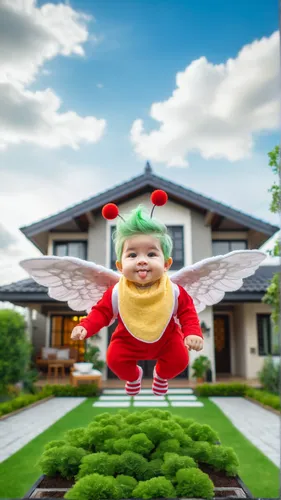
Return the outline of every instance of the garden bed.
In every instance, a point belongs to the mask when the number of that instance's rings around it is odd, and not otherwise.
[[[214,484],[214,500],[218,498],[222,498],[226,500],[228,498],[239,498],[252,499],[253,497],[239,476],[231,477],[226,476],[223,472],[213,470],[208,466],[204,464],[200,464],[200,469],[208,475]],[[36,482],[24,497],[24,499],[38,499],[45,500],[49,498],[64,498],[65,493],[74,485],[75,481],[74,479],[66,479],[58,475],[54,477],[49,477],[43,474]]]
[[[221,445],[218,433],[207,424],[200,424],[192,419],[188,419],[162,410],[152,409],[133,413],[123,410],[114,415],[107,413],[98,414],[86,427],[70,429],[64,434],[63,439],[51,441],[45,444],[45,449],[38,463],[43,475],[38,480],[24,498],[44,499],[51,498],[65,498],[73,500],[129,499],[168,498],[197,499],[226,498],[253,498],[239,477],[239,460],[233,448]]]

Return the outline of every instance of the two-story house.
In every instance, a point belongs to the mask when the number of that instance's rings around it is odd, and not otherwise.
[[[73,256],[88,260],[115,269],[115,255],[111,236],[116,221],[106,221],[100,213],[104,204],[112,202],[117,204],[121,214],[125,214],[140,203],[151,208],[150,195],[154,189],[164,189],[169,197],[168,203],[157,210],[157,217],[167,225],[174,241],[173,262],[171,272],[210,256],[219,255],[238,249],[257,249],[276,232],[279,228],[155,175],[147,163],[144,173],[128,181],[48,218],[22,228],[22,232],[44,255]],[[269,281],[277,268],[262,265],[252,277],[246,279],[242,288],[235,292],[226,294],[223,300],[215,306],[206,308],[200,315],[205,337],[204,354],[210,358],[214,375],[226,374],[248,378],[255,378],[263,363],[264,356],[278,353],[278,339],[274,337],[270,321],[270,307],[261,302]],[[74,344],[79,348],[80,359],[83,359],[84,343],[71,341],[70,336],[73,328],[85,313],[71,311],[66,304],[52,300],[47,294],[45,288],[36,284],[32,279],[27,279],[0,288],[0,300],[5,301],[28,308],[30,313],[29,330],[30,337],[37,352],[44,346],[70,346]],[[103,360],[113,330],[112,326],[102,330],[94,341],[100,348]],[[152,375],[153,362],[143,363],[146,378]],[[105,368],[104,378],[115,376]],[[198,354],[191,352],[191,362]],[[181,376],[185,377],[189,374],[184,372]]]

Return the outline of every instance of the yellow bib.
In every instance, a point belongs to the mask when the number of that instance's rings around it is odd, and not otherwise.
[[[122,275],[118,285],[118,307],[120,316],[127,330],[136,338],[142,341],[150,343],[157,341],[163,334],[171,319],[174,309],[174,293],[171,281],[165,273],[161,279],[154,283],[151,287],[145,288],[138,287],[133,283],[129,281]]]

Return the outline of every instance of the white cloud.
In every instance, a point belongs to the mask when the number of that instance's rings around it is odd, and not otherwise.
[[[223,64],[212,64],[204,57],[195,60],[182,72],[176,74],[176,88],[168,100],[152,104],[150,112],[150,116],[159,123],[159,127],[149,132],[145,131],[143,120],[139,119],[135,120],[131,129],[131,140],[138,155],[143,158],[165,163],[171,167],[184,167],[188,165],[188,153],[197,152],[205,159],[220,158],[235,161],[251,156],[255,133],[276,130],[279,126],[280,93],[279,86],[279,33],[275,32],[269,38],[265,37],[248,45],[244,46],[235,59],[229,59]]]
[[[98,119],[93,116],[80,117],[75,111],[60,112],[62,102],[52,89],[38,91],[30,90],[27,86],[34,82],[39,73],[44,71],[43,64],[58,56],[84,56],[83,44],[88,40],[89,34],[87,24],[90,20],[89,16],[74,10],[68,5],[47,3],[40,7],[36,7],[36,0],[15,1],[3,0],[0,3],[0,135],[0,148],[5,149],[9,144],[32,143],[43,147],[54,148],[69,146],[77,150],[81,142],[95,143],[100,140],[105,131],[106,123],[104,119]]]
[[[5,215],[5,227],[0,224],[0,285],[17,280],[26,278],[27,274],[20,268],[19,261],[28,258],[40,256],[40,251],[20,232],[19,227],[25,226],[55,214],[86,199],[103,190],[110,184],[111,173],[100,167],[90,164],[69,164],[64,161],[57,161],[56,174],[47,175],[44,162],[42,166],[44,178],[39,170],[35,174],[32,169],[21,177],[19,172],[12,169],[1,172],[1,182],[0,213]],[[19,211],[16,207],[20,207]]]

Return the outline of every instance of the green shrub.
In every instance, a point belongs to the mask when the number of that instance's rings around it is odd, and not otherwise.
[[[196,462],[209,463],[210,458],[212,454],[212,446],[210,443],[206,442],[199,441],[193,443],[192,447],[190,447],[185,450],[187,455],[193,457]]]
[[[175,439],[167,439],[169,440],[162,441],[158,446],[156,450],[152,453],[151,458],[156,459],[160,459],[164,457],[165,453],[170,452],[174,453],[178,453],[180,450],[180,442]]]
[[[79,479],[87,475],[95,473],[106,476],[115,476],[116,461],[111,457],[113,456],[106,454],[108,453],[100,452],[99,453],[91,454],[83,457],[81,463],[77,477]]]
[[[262,369],[258,375],[261,383],[265,390],[272,393],[277,395],[279,394],[280,380],[280,360],[276,364],[273,360],[272,357],[268,357],[268,358],[264,360],[264,364]]]
[[[164,422],[156,418],[152,418],[140,423],[139,428],[140,432],[144,433],[154,445],[158,445],[161,442],[172,438],[172,432],[170,428],[164,426]]]
[[[144,456],[148,456],[153,448],[154,450],[154,445],[148,438],[144,433],[137,433],[139,434],[132,435],[129,440],[130,448],[131,450]]]
[[[215,443],[219,441],[219,437],[217,433],[208,425],[204,424],[194,423],[195,424],[191,424],[187,430],[187,433],[192,440],[197,441],[204,441],[212,443]]]
[[[174,421],[178,423],[180,425],[182,429],[186,431],[189,427],[191,424],[195,423],[194,419],[185,418],[180,416],[174,416]],[[200,387],[202,387],[201,385]]]
[[[71,450],[81,450],[84,454],[80,461],[75,459],[77,474],[79,481],[87,475],[99,474],[105,477],[121,475],[132,477],[138,481],[144,481],[165,476],[174,483],[177,471],[183,469],[196,468],[200,462],[208,464],[217,470],[223,470],[229,475],[236,475],[238,467],[238,460],[233,450],[207,441],[215,442],[218,438],[217,434],[207,425],[201,425],[189,420],[186,426],[184,420],[176,418],[171,414],[168,419],[166,410],[162,419],[157,419],[153,411],[151,418],[136,424],[142,415],[142,411],[129,415],[119,413],[112,415],[105,413],[99,415],[85,428],[75,428],[68,431],[63,438],[67,441],[53,441],[47,445],[41,460],[46,474],[60,473],[60,465],[67,461],[66,456],[70,457],[70,463],[73,463]],[[134,427],[135,433],[128,437],[119,437],[127,427]],[[151,411],[144,412],[148,418]],[[133,414],[133,424],[130,418]],[[62,459],[60,453],[63,449]]]
[[[116,453],[115,446],[116,440],[113,438],[109,438],[111,439],[106,439],[103,444],[100,448],[101,451],[104,451],[110,454],[114,454]]]
[[[195,390],[197,396],[205,397],[218,396],[236,396],[241,397],[245,396],[247,389],[247,385],[238,383],[226,384],[209,384],[205,383],[207,384],[198,385]]]
[[[102,476],[98,474],[94,473],[86,476],[82,478],[65,494],[64,498],[71,500],[90,500],[88,499],[101,500],[110,499],[117,500],[121,498],[120,493],[120,488],[118,482],[112,477]]]
[[[129,438],[134,435],[139,433],[139,429],[138,425],[134,424],[126,424],[123,428],[119,433],[120,438]]]
[[[8,402],[2,403],[0,405],[0,416],[3,416],[12,412],[30,405],[36,402],[49,396],[50,395],[44,391],[46,390],[43,390],[36,394],[27,394],[19,396],[15,398]]]
[[[38,463],[38,464],[41,469],[42,473],[51,476],[58,474],[65,478],[72,478],[78,473],[79,467],[83,457],[86,455],[86,451],[81,448],[77,448],[70,446],[66,445],[59,447],[53,447],[44,451]]]
[[[194,459],[188,456],[180,456],[175,453],[166,453],[164,457],[164,462],[161,469],[164,476],[169,479],[174,479],[178,470],[183,469],[192,468],[196,468],[197,464],[195,463]]]
[[[214,495],[214,485],[208,476],[208,475],[197,469],[189,468],[191,469],[182,469],[177,472],[176,477],[177,482],[176,491],[178,497],[196,498],[200,498],[211,499]]]
[[[25,372],[27,372],[30,363],[32,346],[27,340],[25,320],[23,316],[17,312],[10,309],[2,309],[0,312],[0,393],[5,391],[8,385],[17,383],[23,379]]]
[[[59,447],[61,447],[67,445],[67,443],[63,440],[54,440],[47,443],[44,446],[44,450],[48,450],[52,448]]]
[[[100,425],[94,426],[90,424],[86,430],[86,438],[88,442],[89,448],[93,451],[102,451],[103,444],[105,440],[109,439],[114,438],[118,435],[118,427],[114,425],[106,425],[102,426]]]
[[[265,391],[249,388],[247,391],[247,396],[257,401],[266,406],[272,407],[273,409],[280,410],[281,408],[280,396],[275,395],[269,393]]]
[[[96,397],[99,393],[98,388],[96,384],[82,384],[76,387],[69,384],[65,385],[45,385],[45,391],[49,391],[53,396],[62,397]]]
[[[116,415],[109,414],[108,412],[101,413],[103,414],[98,415],[94,418],[93,422],[90,423],[88,427],[91,428],[91,425],[95,427],[97,422],[100,424],[105,425],[111,425],[119,427],[122,427],[124,424],[124,419],[119,413]]]
[[[148,499],[155,498],[175,498],[176,494],[175,490],[171,482],[167,479],[163,477],[156,477],[158,478],[153,478],[147,481],[141,481],[136,487],[133,491],[133,497],[138,498]]]
[[[143,473],[141,468],[148,462],[145,458],[139,454],[129,451],[127,451],[120,455],[116,469],[116,473],[122,475],[126,475],[131,476],[141,481]]]
[[[120,489],[120,497],[123,498],[130,498],[132,495],[133,491],[137,485],[137,480],[132,477],[127,476],[123,475],[119,475],[116,477],[116,481]]]
[[[88,441],[86,431],[86,429],[81,427],[79,428],[71,429],[67,431],[64,435],[65,440],[69,445],[86,449],[88,449]]]
[[[115,452],[119,453],[120,455],[126,451],[130,451],[131,449],[130,443],[128,439],[124,438],[119,438],[121,439],[114,440],[114,448]]]
[[[212,452],[211,456],[208,461],[208,464],[212,466],[216,470],[225,471],[228,476],[233,476],[237,475],[239,463],[238,458],[235,452],[232,448],[223,446],[212,446]]]
[[[142,421],[149,420],[153,418],[155,418],[164,421],[170,421],[172,420],[172,416],[170,412],[166,410],[157,409],[155,408],[151,408],[153,409],[144,410],[142,413]]]
[[[144,481],[151,479],[154,477],[163,476],[162,470],[163,460],[159,459],[154,459],[148,462],[147,462],[141,466],[140,470],[140,474]]]

